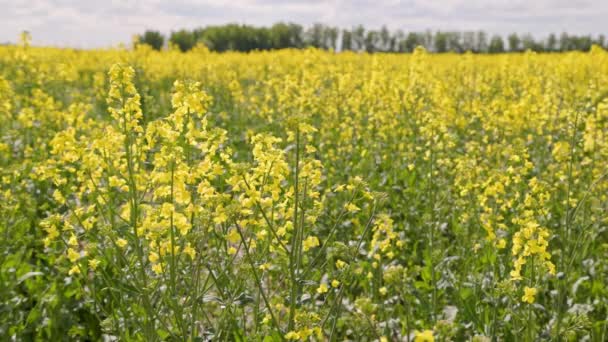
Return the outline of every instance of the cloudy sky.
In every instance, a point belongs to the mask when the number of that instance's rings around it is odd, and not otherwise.
[[[359,24],[373,29],[385,24],[391,29],[414,30],[484,30],[491,33],[507,34],[511,32],[530,33],[540,38],[551,32],[567,32],[575,34],[608,34],[608,0],[349,0],[173,0],[10,0],[0,0],[0,42],[15,42],[22,29],[32,32],[34,44],[79,47],[107,47],[130,41],[133,34],[142,32],[146,29],[157,29],[166,34],[177,29],[232,22],[259,25],[269,25],[278,21],[292,21],[306,26],[317,21],[347,28]]]

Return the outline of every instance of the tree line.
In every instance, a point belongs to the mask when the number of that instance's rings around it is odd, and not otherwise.
[[[259,27],[248,25],[232,24],[208,26],[190,30],[183,29],[171,33],[167,39],[160,31],[148,30],[138,36],[137,43],[146,44],[159,51],[165,46],[165,42],[178,47],[182,51],[188,51],[201,42],[210,50],[219,52],[232,51],[272,50],[276,49],[316,47],[322,49],[337,51],[396,52],[411,52],[418,46],[424,46],[428,51],[441,53],[446,52],[462,53],[468,51],[476,53],[492,53],[519,52],[529,50],[540,52],[581,51],[589,51],[592,45],[598,45],[608,49],[608,42],[603,34],[593,37],[591,35],[551,34],[542,39],[536,39],[530,34],[509,34],[506,38],[500,35],[489,35],[483,31],[432,31],[416,32],[390,31],[385,26],[378,30],[367,30],[361,25],[348,29],[343,29],[318,23],[306,28],[298,24],[281,22],[268,27]]]

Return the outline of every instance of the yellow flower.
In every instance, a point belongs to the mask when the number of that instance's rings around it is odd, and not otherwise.
[[[520,270],[516,269],[515,269],[510,272],[511,280],[516,281],[522,280],[523,279],[520,272],[521,272]]]
[[[159,260],[159,256],[158,253],[154,252],[150,252],[148,258],[150,262],[155,263]]]
[[[196,252],[194,248],[193,249],[189,243],[185,246],[187,247],[184,247],[183,252],[188,255],[192,259],[190,260],[194,260],[195,256],[196,256]]]
[[[69,275],[80,274],[80,270],[78,266],[76,265],[74,265],[69,271],[68,273]]]
[[[316,292],[319,294],[323,294],[328,292],[328,287],[325,283],[321,283],[319,287],[317,288]]]
[[[286,233],[292,231],[293,229],[293,222],[291,221],[289,221],[287,222],[277,230],[277,234],[279,237],[283,237]]]
[[[355,213],[361,210],[360,209],[360,208],[354,204],[355,203],[349,202],[345,207],[346,210],[351,213]]]
[[[335,279],[331,282],[332,287],[337,288],[339,285],[340,287],[340,281],[339,281]]]
[[[420,331],[416,331],[415,334],[414,342],[434,342],[433,330],[425,330],[421,332]]]
[[[163,266],[159,263],[152,265],[152,270],[158,275],[162,273],[163,272],[162,267]]]
[[[68,245],[72,246],[76,246],[78,245],[78,241],[75,235],[73,233],[68,241]]]
[[[261,241],[263,241],[266,237],[268,233],[266,230],[263,230],[256,233],[256,238]]]
[[[235,229],[231,229],[228,234],[227,236],[227,240],[231,243],[238,243],[240,240],[240,236],[237,230]]]
[[[388,291],[386,287],[382,287],[379,289],[379,293],[383,296],[385,296],[386,295]]]
[[[98,266],[100,264],[99,260],[95,259],[90,259],[92,260],[89,260],[88,264],[91,269],[91,270],[95,270]]]
[[[219,224],[225,223],[228,219],[227,215],[226,214],[223,210],[224,209],[219,209],[217,210],[216,211],[216,215],[218,215],[213,218],[214,223]]]
[[[320,245],[319,240],[317,237],[313,236],[310,236],[304,240],[303,243],[303,251],[307,251],[311,248],[312,248],[316,247]]]
[[[555,265],[550,261],[547,261],[545,264],[548,270],[548,271],[551,275],[555,275],[556,273]]]
[[[522,297],[522,301],[531,304],[535,302],[535,297],[537,293],[537,289],[533,287],[527,287],[527,285],[524,289],[524,294]]]
[[[473,250],[475,253],[478,252],[481,248],[481,244],[477,243],[473,246]]]
[[[346,262],[342,261],[343,260],[338,259],[335,263],[336,268],[338,269],[342,269],[347,266]]]
[[[78,252],[71,248],[69,248],[67,252],[68,258],[70,261],[70,262],[74,263],[80,258],[80,254]]]
[[[298,340],[300,339],[300,335],[296,332],[294,331],[290,331],[285,335],[285,339],[290,340]]]
[[[66,199],[65,198],[59,190],[55,190],[53,193],[53,198],[60,204],[64,204],[66,203]]]
[[[116,243],[120,248],[124,248],[128,243],[125,239],[119,238],[116,242]]]

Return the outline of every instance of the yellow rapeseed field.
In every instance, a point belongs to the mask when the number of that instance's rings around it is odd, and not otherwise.
[[[173,48],[159,53],[141,45],[132,49],[78,50],[30,47],[26,36],[19,46],[0,46],[0,334],[5,340],[237,341],[324,340],[377,341],[607,341],[608,302],[608,52],[596,47],[588,53],[478,55],[430,54],[420,47],[412,54],[333,53],[314,49],[243,53],[211,53],[202,45],[184,54]]]

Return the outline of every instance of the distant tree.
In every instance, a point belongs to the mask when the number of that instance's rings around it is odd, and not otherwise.
[[[352,34],[350,30],[348,30],[344,29],[343,31],[342,29],[342,36],[341,51],[348,51],[353,49],[352,42]]]
[[[596,44],[600,46],[601,47],[607,47],[606,44],[606,39],[604,35],[602,33],[598,38],[596,42]]]
[[[447,46],[448,51],[456,52],[459,53],[463,52],[463,47],[461,41],[461,33],[457,32],[448,32],[444,34],[446,34]]]
[[[291,46],[295,48],[300,48],[304,46],[304,42],[303,27],[300,25],[292,23],[290,23],[289,26],[291,34]]]
[[[559,41],[560,51],[569,51],[571,48],[570,43],[570,39],[567,33],[563,32],[560,36]]]
[[[423,45],[427,51],[431,51],[433,47],[433,34],[431,30],[426,30],[423,34]]]
[[[448,49],[448,35],[440,31],[435,32],[434,43],[434,48],[435,52],[442,53],[446,52]]]
[[[586,36],[582,36],[578,37],[577,48],[577,50],[582,51],[590,51],[593,44],[593,40],[590,35],[584,35]]]
[[[504,53],[505,51],[504,43],[503,38],[499,35],[494,35],[491,39],[488,49],[489,53]]]
[[[560,51],[570,51],[574,50],[585,51],[589,51],[593,43],[593,39],[589,35],[583,36],[568,35],[567,33],[562,33],[560,36]]]
[[[364,43],[366,52],[372,53],[380,50],[379,46],[380,39],[378,31],[371,30],[366,32],[368,33],[366,34]]]
[[[463,38],[462,42],[464,51],[475,51],[476,47],[476,45],[475,32],[469,31],[463,33]]]
[[[513,33],[509,35],[507,39],[509,44],[509,51],[512,52],[516,52],[520,51],[520,40],[519,36],[515,33]]]
[[[275,24],[271,27],[269,32],[271,44],[272,48],[277,49],[281,49],[286,48],[293,47],[292,31],[289,25],[281,22]]]
[[[555,34],[553,33],[551,33],[547,39],[545,46],[545,50],[550,52],[558,50],[557,49],[557,38]]]
[[[147,30],[146,30],[143,35],[139,35],[138,43],[142,44],[146,44],[150,46],[154,49],[157,50],[161,50],[164,44],[164,37],[159,31]]]
[[[543,45],[535,41],[532,35],[528,33],[523,36],[521,40],[521,44],[524,51],[530,50],[538,52],[543,51]]]
[[[568,51],[572,50],[587,51],[595,44],[608,47],[605,35],[594,37],[587,35],[576,36],[563,33],[558,37],[551,33],[546,39],[536,40],[531,34],[519,35],[513,32],[504,40],[500,35],[493,35],[490,39],[485,31],[438,31],[410,32],[406,35],[400,30],[392,32],[384,25],[378,30],[367,30],[361,25],[349,29],[341,29],[320,23],[316,23],[306,29],[298,24],[279,22],[269,27],[261,27],[237,24],[230,24],[203,27],[192,30],[183,30],[172,32],[169,38],[170,43],[176,45],[183,51],[189,50],[198,42],[202,42],[211,50],[220,52],[225,51],[244,51],[312,47],[337,51],[398,52],[412,52],[418,46],[424,46],[427,50],[440,53],[451,51],[459,53],[470,51],[477,53],[500,53],[508,51],[517,52],[529,49],[535,51]],[[164,38],[159,32],[149,30],[137,39],[141,43],[149,44],[159,50],[164,42]]]
[[[315,23],[314,25],[307,30],[305,36],[306,36],[305,41],[308,46],[319,48],[325,48],[323,40],[323,35],[325,28],[324,24],[319,23]]]
[[[353,32],[354,46],[354,50],[359,51],[361,51],[365,49],[366,30],[365,29],[362,25],[360,25],[355,28]]]
[[[338,42],[338,38],[339,32],[338,28],[333,27],[325,26],[323,32],[323,44],[324,48],[328,49],[332,49],[335,51],[337,50]]]
[[[478,31],[477,33],[476,46],[475,51],[479,53],[484,53],[488,52],[488,47],[487,36],[485,32],[483,31]]]
[[[394,44],[393,45],[393,51],[398,52],[405,52],[404,46],[403,42],[405,38],[404,32],[400,30],[396,30],[398,31],[393,35]]]
[[[196,41],[199,41],[205,44],[211,50],[220,52],[225,51],[229,48],[228,43],[227,35],[231,34],[231,27],[232,23],[228,25],[226,25],[222,28],[215,26],[209,26],[199,30],[195,30],[193,37],[195,37]],[[233,46],[239,44],[239,42],[233,42]]]
[[[184,52],[190,50],[196,44],[196,40],[194,35],[191,31],[183,30],[171,33],[169,41],[174,44],[178,46],[181,51]]]
[[[253,41],[253,46],[247,51],[256,50],[268,50],[273,48],[271,40],[271,36],[269,28],[264,27],[256,28],[251,26],[247,26],[247,30],[245,32],[251,41]]]
[[[398,42],[400,38],[398,37],[397,33],[391,35],[389,45],[388,51],[391,52],[397,52]]]
[[[382,26],[382,27],[379,33],[379,50],[385,52],[387,52],[392,51],[393,47],[392,39],[391,34],[389,31],[386,26]]]
[[[424,35],[419,33],[413,32],[409,32],[405,40],[403,41],[404,47],[404,51],[407,52],[413,52],[416,47],[420,45],[424,45]]]

